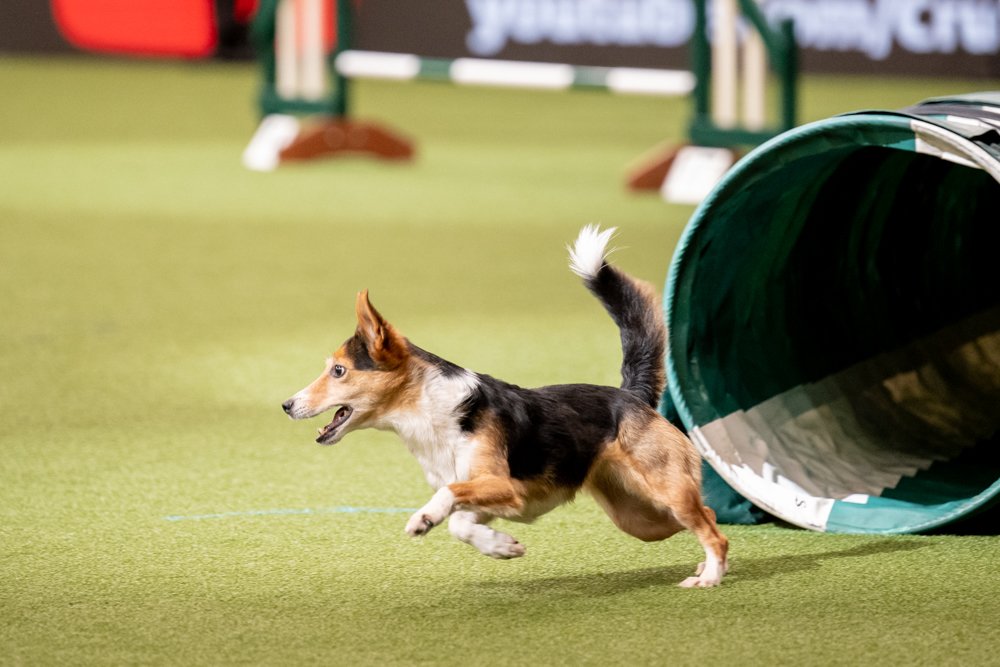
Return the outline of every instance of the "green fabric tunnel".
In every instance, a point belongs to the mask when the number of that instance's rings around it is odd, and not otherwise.
[[[735,166],[696,211],[675,254],[664,291],[670,336],[667,359],[669,386],[661,411],[682,421],[709,465],[705,497],[724,522],[752,521],[758,508],[798,526],[834,532],[902,533],[931,530],[1000,504],[1000,92],[929,100],[903,111],[872,111],[840,116],[794,129],[757,148]]]

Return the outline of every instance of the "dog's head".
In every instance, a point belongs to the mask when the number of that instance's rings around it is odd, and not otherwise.
[[[372,305],[366,290],[358,294],[356,303],[357,331],[327,361],[324,372],[314,381],[281,405],[284,410],[292,419],[310,418],[337,407],[332,421],[319,431],[317,441],[321,444],[335,444],[351,431],[376,425],[405,390],[407,367],[410,354],[408,341],[391,326]]]

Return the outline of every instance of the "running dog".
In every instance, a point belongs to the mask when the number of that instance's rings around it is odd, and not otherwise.
[[[412,344],[373,307],[365,290],[356,299],[357,331],[331,356],[322,375],[281,405],[292,419],[306,419],[335,408],[333,420],[319,431],[317,443],[331,446],[356,429],[371,428],[395,431],[418,461],[435,493],[407,522],[405,529],[410,536],[422,536],[447,519],[450,534],[486,555],[502,559],[524,556],[525,548],[515,538],[488,525],[496,517],[527,523],[574,498],[579,489],[587,490],[622,531],[644,541],[660,541],[686,528],[695,534],[706,554],[695,575],[680,582],[681,587],[709,587],[717,585],[727,570],[728,541],[717,528],[714,513],[703,504],[700,492],[700,458],[690,441],[655,410],[665,385],[663,360],[667,334],[654,288],[607,263],[607,244],[615,230],[585,226],[570,251],[570,267],[601,302],[619,328],[623,351],[621,388],[579,384],[558,385],[527,389],[458,366]]]

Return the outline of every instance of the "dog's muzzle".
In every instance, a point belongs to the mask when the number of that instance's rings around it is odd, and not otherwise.
[[[350,420],[354,411],[350,405],[341,405],[335,412],[333,420],[323,428],[319,429],[316,441],[320,444],[335,444],[343,435],[342,429]],[[300,419],[312,417],[314,413],[305,413],[301,410],[296,409],[296,398],[293,397],[282,403],[282,409],[291,419]]]

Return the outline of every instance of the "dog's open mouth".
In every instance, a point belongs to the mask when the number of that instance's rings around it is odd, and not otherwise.
[[[320,444],[332,444],[339,440],[338,435],[341,428],[348,422],[354,410],[350,406],[344,405],[337,410],[332,421],[320,430],[316,442]]]

